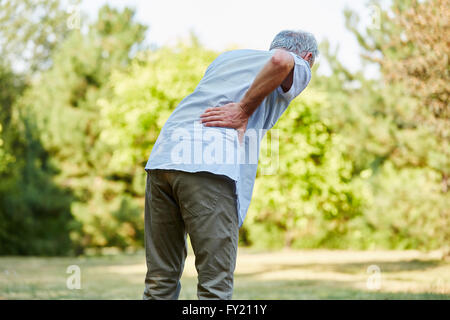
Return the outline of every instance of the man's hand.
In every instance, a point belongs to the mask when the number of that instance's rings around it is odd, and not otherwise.
[[[238,129],[239,140],[241,143],[247,126],[248,120],[250,116],[267,96],[281,84],[289,76],[295,65],[294,57],[284,49],[276,49],[274,53],[258,74],[240,102],[234,103],[230,103],[220,107],[208,108],[201,116],[201,121],[205,126],[212,127],[223,127]]]
[[[237,130],[238,132],[239,141],[241,142],[247,126],[249,116],[244,110],[242,103],[238,102],[239,103],[229,103],[220,107],[215,107],[206,109],[204,113],[200,116],[202,124],[208,127],[220,127],[233,128]]]

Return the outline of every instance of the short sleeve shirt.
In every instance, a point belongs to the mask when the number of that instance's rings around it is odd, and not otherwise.
[[[292,87],[285,93],[280,86],[268,95],[258,107],[249,119],[244,139],[239,143],[236,129],[203,126],[200,122],[200,116],[208,107],[220,107],[231,102],[237,102],[241,100],[259,72],[274,54],[274,50],[267,51],[243,49],[225,52],[218,56],[208,67],[203,77],[193,92],[180,102],[163,127],[152,150],[145,169],[170,169],[191,172],[207,171],[216,174],[225,175],[236,182],[236,202],[239,224],[241,228],[249,207],[256,175],[261,142],[265,133],[272,128],[287,108],[290,102],[305,89],[311,78],[311,70],[308,62],[291,52],[295,62]]]

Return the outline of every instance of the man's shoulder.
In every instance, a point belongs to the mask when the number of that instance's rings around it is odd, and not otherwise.
[[[238,66],[241,68],[244,66],[250,67],[253,65],[260,63],[264,63],[273,53],[269,51],[250,49],[236,49],[223,52],[217,56],[207,69],[206,74],[218,67],[220,71],[233,69]]]
[[[262,50],[250,49],[236,49],[232,50],[226,51],[220,54],[217,58],[218,60],[225,59],[230,59],[242,57],[250,57],[265,56],[269,56],[273,54],[271,51]]]

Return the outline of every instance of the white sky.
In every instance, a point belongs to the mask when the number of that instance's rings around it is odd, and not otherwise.
[[[313,33],[319,42],[327,38],[333,46],[339,45],[339,57],[343,64],[353,71],[361,68],[358,44],[350,32],[346,30],[343,11],[346,6],[356,10],[364,23],[371,23],[373,8],[367,7],[367,0],[278,0],[274,1],[266,0],[157,0],[83,0],[81,6],[81,10],[89,14],[91,18],[95,17],[97,11],[103,4],[107,3],[115,7],[129,6],[136,8],[136,17],[138,21],[148,26],[147,42],[158,45],[174,43],[177,38],[185,38],[191,30],[195,32],[204,46],[220,51],[227,50],[232,44],[242,48],[267,50],[273,37],[280,31],[284,29],[302,29]],[[323,62],[320,69],[321,73],[330,73],[326,65]]]

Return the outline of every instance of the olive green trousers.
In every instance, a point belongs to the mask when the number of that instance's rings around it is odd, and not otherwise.
[[[147,270],[143,299],[178,299],[181,288],[180,279],[182,274],[187,253],[187,247],[186,236],[189,235],[195,258],[195,264],[198,274],[197,295],[199,299],[231,299],[233,288],[233,275],[236,263],[239,227],[236,204],[235,185],[233,180],[225,176],[204,172],[191,173],[173,170],[155,170],[148,170],[146,189],[145,204],[145,242]]]

